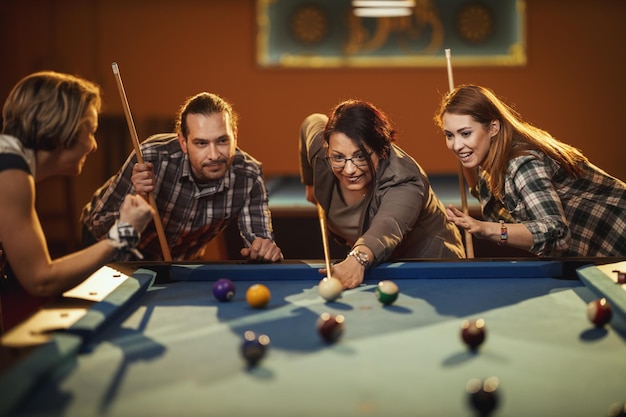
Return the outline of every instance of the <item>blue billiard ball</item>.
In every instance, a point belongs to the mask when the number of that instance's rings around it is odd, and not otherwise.
[[[250,368],[255,367],[266,354],[270,341],[269,337],[266,335],[261,335],[257,336],[253,331],[246,331],[244,334],[244,340],[241,346],[241,353]]]
[[[223,278],[215,282],[212,289],[214,297],[218,300],[223,302],[230,301],[234,297],[236,290],[234,283],[231,280]]]
[[[493,376],[482,381],[476,378],[472,379],[466,384],[466,388],[468,395],[468,399],[471,406],[480,416],[490,416],[494,410],[498,407],[499,401],[498,389],[499,383],[498,378]]]

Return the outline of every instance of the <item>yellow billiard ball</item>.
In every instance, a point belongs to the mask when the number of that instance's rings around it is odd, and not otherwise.
[[[271,293],[269,289],[265,285],[261,284],[254,284],[247,289],[246,295],[246,299],[249,305],[254,308],[264,308],[269,302],[271,297]]]

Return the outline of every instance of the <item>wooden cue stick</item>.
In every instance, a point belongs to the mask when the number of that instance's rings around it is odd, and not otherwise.
[[[465,214],[469,216],[468,202],[467,204],[466,187],[463,169],[461,162],[459,161],[457,166],[458,168],[458,175],[460,191],[462,203],[462,209]],[[445,49],[445,53],[447,64],[447,70],[449,86],[449,90],[451,93],[454,89],[454,84],[451,63],[451,56],[450,49]],[[466,250],[468,258],[474,258],[473,236],[464,228],[465,243],[466,245]]]
[[[331,271],[330,260],[329,247],[327,233],[326,221],[325,216],[325,211],[319,203],[317,205],[319,221],[323,244],[324,253],[327,272],[327,277],[331,279]]]
[[[131,136],[138,163],[144,164],[144,162],[137,133],[128,102],[117,63],[113,61],[112,68],[117,84],[118,89],[122,102],[124,111]],[[148,193],[148,200],[154,211],[153,218],[158,238],[161,248],[164,260],[168,262],[172,262],[172,257],[167,242],[156,202],[152,193]]]

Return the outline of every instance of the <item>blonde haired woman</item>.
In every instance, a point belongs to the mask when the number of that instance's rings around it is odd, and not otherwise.
[[[119,220],[111,230],[109,238],[81,251],[55,260],[51,259],[44,234],[35,207],[35,183],[50,176],[79,174],[82,170],[86,157],[97,148],[95,138],[101,101],[99,88],[91,82],[71,75],[52,72],[39,72],[25,77],[11,91],[3,107],[3,128],[0,137],[0,245],[0,292],[2,304],[2,329],[6,331],[33,312],[50,297],[56,296],[80,283],[99,268],[112,260],[119,251],[132,250],[138,240],[138,235],[151,219],[152,210],[142,197],[128,196],[120,208]]]
[[[444,97],[435,116],[435,122],[443,131],[447,146],[461,161],[473,194],[480,199],[484,221],[477,220],[452,207],[447,210],[449,219],[475,236],[524,249],[540,256],[587,257],[626,256],[626,184],[608,174],[588,161],[580,151],[552,137],[549,133],[526,122],[490,90],[480,86],[467,85],[458,87]]]

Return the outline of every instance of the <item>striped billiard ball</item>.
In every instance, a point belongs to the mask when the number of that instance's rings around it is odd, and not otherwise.
[[[377,298],[382,304],[386,305],[390,305],[395,302],[398,296],[399,292],[398,286],[392,281],[388,280],[384,280],[379,282],[376,288],[375,293]]]

